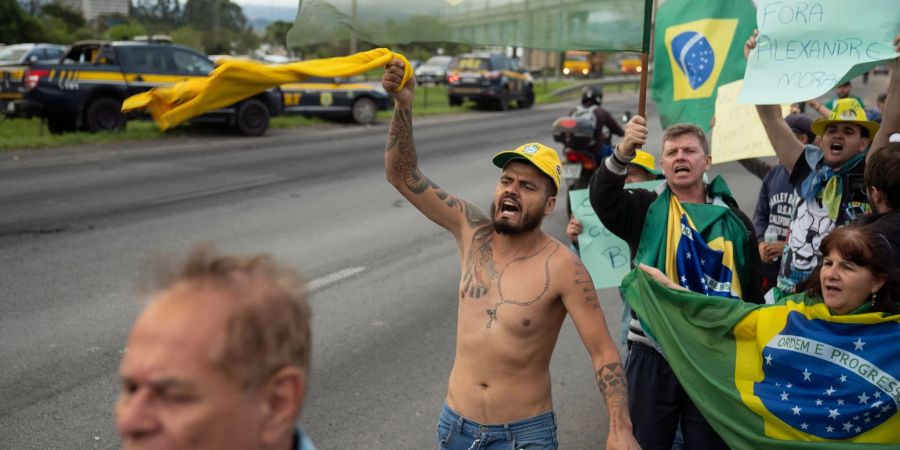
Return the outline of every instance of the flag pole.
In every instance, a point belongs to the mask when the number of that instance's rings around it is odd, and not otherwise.
[[[644,25],[645,31],[644,48],[641,57],[641,75],[639,91],[639,97],[638,114],[646,119],[646,100],[648,84],[649,70],[649,62],[652,58],[655,21],[653,19],[655,12],[655,5],[658,0],[645,0],[645,16]]]

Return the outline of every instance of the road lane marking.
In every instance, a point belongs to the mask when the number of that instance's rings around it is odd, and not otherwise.
[[[307,286],[309,292],[311,292],[322,288],[353,276],[366,270],[366,267],[350,267],[315,279],[310,281]]]

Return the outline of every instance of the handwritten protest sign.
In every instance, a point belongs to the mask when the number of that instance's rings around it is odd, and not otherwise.
[[[757,23],[759,30],[756,48],[749,55],[740,102],[755,104],[782,104],[808,100],[821,96],[838,84],[869,70],[880,62],[900,56],[893,51],[892,41],[900,29],[900,10],[897,0],[759,0],[757,6]]]
[[[773,148],[758,117],[755,106],[738,102],[739,93],[743,85],[743,80],[738,80],[719,87],[715,104],[715,126],[712,131],[712,162],[715,164],[747,158],[771,156],[775,155]],[[790,111],[789,106],[785,105],[781,111],[785,117]]]
[[[596,289],[600,289],[618,286],[623,278],[631,269],[630,251],[627,243],[613,234],[602,224],[591,206],[588,195],[588,189],[568,191],[573,214],[582,224],[582,232],[578,238],[580,256],[587,268],[593,280]],[[656,180],[647,182],[628,184],[625,188],[634,188],[655,189],[663,180]]]

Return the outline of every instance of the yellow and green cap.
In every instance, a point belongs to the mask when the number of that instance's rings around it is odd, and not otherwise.
[[[628,163],[636,165],[646,170],[650,173],[657,176],[661,174],[661,171],[655,169],[655,157],[648,152],[641,150],[636,150],[635,157]]]
[[[512,160],[524,160],[530,163],[553,180],[558,193],[559,191],[561,174],[561,163],[557,151],[554,149],[538,143],[529,143],[512,150],[502,151],[493,156],[492,160],[495,165],[502,169]]]
[[[880,127],[878,123],[868,120],[866,113],[861,104],[855,98],[846,98],[837,100],[832,111],[831,116],[827,119],[819,119],[813,122],[810,128],[817,135],[822,136],[829,125],[836,123],[848,123],[860,126],[868,130],[870,138],[874,138]]]

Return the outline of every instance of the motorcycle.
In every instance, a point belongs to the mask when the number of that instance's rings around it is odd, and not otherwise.
[[[557,119],[553,124],[553,141],[563,144],[565,164],[563,168],[563,178],[569,190],[586,188],[597,164],[592,148],[595,144],[594,122],[586,118],[568,116]]]
[[[553,123],[552,132],[554,141],[563,144],[564,148],[563,155],[565,161],[562,174],[563,180],[569,190],[585,189],[589,186],[590,180],[601,161],[594,152],[595,142],[595,121],[589,116],[571,116],[560,117]],[[630,111],[626,111],[622,117],[622,122],[627,123],[631,117]],[[610,131],[604,128],[603,133],[604,140],[608,141]],[[571,214],[571,206],[566,198],[567,213]]]

